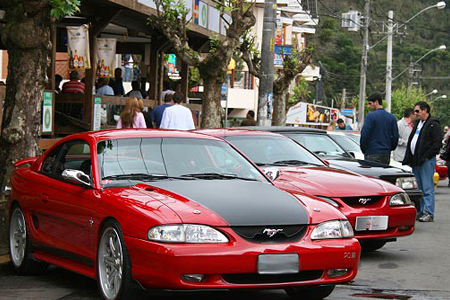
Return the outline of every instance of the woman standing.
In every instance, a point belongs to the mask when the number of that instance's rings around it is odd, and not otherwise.
[[[126,128],[147,128],[144,117],[140,109],[139,103],[138,99],[133,97],[134,98],[128,98],[124,109],[119,120],[116,129]]]

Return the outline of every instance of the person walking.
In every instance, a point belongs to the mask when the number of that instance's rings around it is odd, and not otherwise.
[[[397,148],[393,151],[393,159],[398,162],[402,162],[405,156],[406,148],[408,141],[410,135],[412,131],[415,119],[415,115],[412,108],[406,108],[404,112],[404,116],[401,120],[397,122],[399,137]]]
[[[160,126],[163,114],[166,108],[167,108],[173,105],[173,94],[168,92],[165,96],[164,100],[164,104],[157,106],[153,109],[151,113],[151,117],[153,124],[154,128],[160,128]]]
[[[136,98],[128,98],[124,109],[121,115],[116,127],[117,129],[128,128],[147,128],[143,114],[142,114],[138,99]]]
[[[408,141],[405,157],[403,163],[411,166],[419,187],[423,194],[420,204],[420,209],[417,216],[420,222],[433,222],[435,214],[435,196],[433,176],[435,171],[436,157],[441,147],[442,137],[439,121],[431,116],[430,106],[425,101],[420,101],[415,104],[414,111],[418,120],[414,126]]]
[[[390,113],[386,112],[382,106],[382,95],[378,93],[375,93],[368,97],[368,105],[371,111],[366,117],[361,133],[360,147],[364,155],[364,159],[385,164],[389,164],[391,151],[393,151],[397,146],[399,137],[396,117]]]
[[[196,129],[194,124],[191,110],[181,105],[183,101],[183,97],[180,93],[176,92],[173,96],[174,105],[167,107],[164,111],[161,122],[160,127],[162,129],[172,129],[185,130]]]

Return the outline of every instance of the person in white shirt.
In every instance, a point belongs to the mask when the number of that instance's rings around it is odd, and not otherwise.
[[[183,96],[179,93],[175,93],[173,96],[174,105],[170,106],[165,109],[163,114],[160,126],[161,129],[170,129],[185,130],[196,129],[193,121],[192,112],[188,108],[181,105],[183,101]]]
[[[404,112],[404,118],[397,122],[398,130],[399,134],[399,138],[397,146],[393,153],[393,158],[395,161],[402,162],[404,158],[409,137],[412,131],[414,125],[415,117],[414,112],[412,108],[406,108]]]

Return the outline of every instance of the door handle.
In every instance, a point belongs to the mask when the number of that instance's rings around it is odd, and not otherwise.
[[[41,199],[44,203],[48,203],[49,199],[49,196],[45,194],[43,194],[41,195]]]

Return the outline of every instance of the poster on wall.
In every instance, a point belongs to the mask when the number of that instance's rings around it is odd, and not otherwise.
[[[53,129],[52,128],[53,120],[52,122],[53,117],[53,113],[52,109],[53,105],[53,92],[47,91],[44,92],[44,97],[42,113],[42,133],[52,133]]]
[[[95,59],[96,64],[95,67],[95,73],[96,77],[114,77],[114,68],[116,49],[116,39],[104,38],[96,38],[95,48],[96,46]]]
[[[86,24],[79,26],[67,26],[68,40],[67,44],[68,54],[68,60],[69,70],[82,69],[86,69],[91,68],[90,62],[89,43],[89,26]]]
[[[339,110],[334,108],[326,107],[308,103],[301,102],[290,108],[287,114],[287,118],[286,123],[289,124],[308,125],[312,125],[327,126],[332,120],[336,121],[339,116]]]

